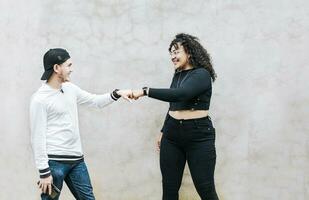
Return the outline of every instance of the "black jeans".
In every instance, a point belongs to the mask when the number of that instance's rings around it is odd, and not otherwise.
[[[160,155],[160,165],[163,181],[162,179],[163,189],[163,200],[178,200],[178,193],[181,183],[186,160],[188,163],[189,169],[196,189],[202,200],[218,200],[218,197],[216,193],[214,181],[214,173],[216,161],[215,136],[215,130],[209,117],[199,118],[200,119],[176,120],[169,115],[165,125],[165,131],[161,140]]]

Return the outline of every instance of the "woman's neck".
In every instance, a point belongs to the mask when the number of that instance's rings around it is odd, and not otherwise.
[[[188,66],[184,67],[180,67],[175,71],[185,71],[193,69],[193,66]]]
[[[187,64],[180,69],[182,70],[188,70],[193,69],[193,66],[191,64]]]

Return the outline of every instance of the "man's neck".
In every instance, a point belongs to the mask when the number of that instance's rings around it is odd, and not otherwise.
[[[52,88],[57,89],[61,89],[62,81],[60,80],[56,77],[54,77],[52,76],[47,82],[48,85]]]

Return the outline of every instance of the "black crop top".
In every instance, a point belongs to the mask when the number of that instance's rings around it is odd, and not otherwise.
[[[210,73],[204,68],[192,68],[194,69],[180,71],[175,73],[173,77],[170,89],[161,89],[149,88],[148,96],[163,101],[170,102],[169,110],[173,111],[182,110],[207,110],[209,109],[212,92],[212,83]],[[161,132],[165,133],[165,124],[170,114],[167,113]]]
[[[182,110],[209,110],[210,101],[212,93],[212,83],[210,73],[204,68],[192,68],[194,69],[180,71],[175,73],[171,85],[169,89],[161,89],[149,88],[148,96],[163,101],[170,102],[169,110],[173,111]]]

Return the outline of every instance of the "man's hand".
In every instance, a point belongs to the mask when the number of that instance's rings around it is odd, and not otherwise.
[[[136,100],[140,97],[144,96],[144,94],[143,90],[139,89],[137,90],[133,90],[133,98]]]
[[[133,94],[132,90],[118,90],[117,93],[119,95],[126,100],[130,102],[131,102],[132,97],[133,99]]]
[[[157,136],[156,141],[156,149],[159,153],[160,149],[161,141],[163,133],[161,131],[160,134]]]
[[[51,185],[53,181],[52,175],[48,176],[50,177],[45,178],[41,178],[39,182],[38,183],[40,190],[41,188],[42,193],[48,193],[50,196],[52,192],[52,185]]]

